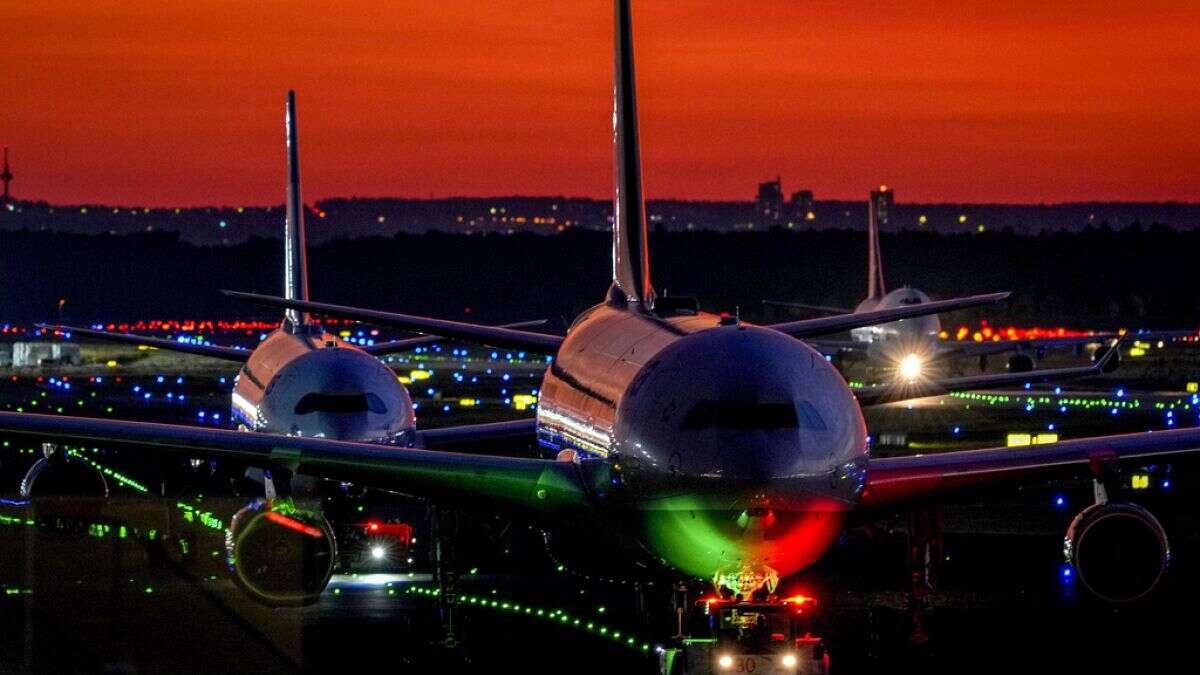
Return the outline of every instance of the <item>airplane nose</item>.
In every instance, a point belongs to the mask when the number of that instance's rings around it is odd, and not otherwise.
[[[764,441],[748,443],[743,442],[736,444],[737,452],[721,453],[721,473],[726,477],[754,484],[767,482],[771,479],[786,473],[786,466],[798,448],[783,448],[779,442]]]

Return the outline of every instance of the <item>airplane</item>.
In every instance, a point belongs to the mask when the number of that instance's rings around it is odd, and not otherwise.
[[[1035,357],[1040,360],[1050,348],[1079,348],[1091,344],[1103,346],[1117,336],[1108,334],[976,342],[947,342],[941,339],[942,325],[936,313],[888,323],[858,327],[849,331],[850,340],[811,339],[811,345],[841,362],[848,357],[863,356],[869,361],[893,365],[899,380],[916,380],[934,363],[960,357],[976,357],[980,359],[980,370],[985,370],[988,356],[1013,352],[1007,362],[1009,372],[1028,372],[1035,368]],[[887,224],[891,192],[885,184],[872,191],[868,203],[868,238],[867,295],[853,310],[849,309],[777,300],[763,300],[763,304],[813,311],[828,314],[859,313],[903,306],[921,305],[931,302],[930,295],[908,285],[888,291],[884,273],[879,230],[881,224]],[[1113,357],[1110,368],[1117,365],[1119,357]],[[1097,359],[1107,352],[1102,349],[1095,354]]]
[[[656,297],[651,276],[639,150],[630,1],[615,0],[613,148],[615,159],[612,280],[603,300],[580,315],[564,336],[285,298],[245,295],[267,305],[345,317],[553,356],[542,381],[536,420],[536,437],[553,458],[392,447],[368,443],[119,420],[0,412],[0,432],[110,444],[149,456],[216,459],[269,468],[285,487],[290,475],[308,475],[401,492],[460,508],[510,514],[544,529],[551,543],[582,565],[627,566],[677,579],[709,580],[720,592],[746,598],[775,591],[779,580],[804,570],[830,549],[843,530],[948,499],[978,486],[1090,471],[1097,484],[1097,502],[1080,513],[1070,531],[1069,550],[1080,581],[1100,597],[1122,602],[1142,597],[1158,585],[1167,567],[1166,533],[1150,512],[1122,499],[1116,477],[1122,464],[1193,456],[1200,448],[1200,428],[1074,439],[1044,446],[1002,447],[901,457],[872,457],[861,405],[887,399],[879,390],[862,402],[830,362],[805,340],[827,334],[1003,299],[1002,293],[765,325],[698,310],[695,300]],[[232,524],[235,548],[274,572],[234,569],[272,590],[264,602],[303,601],[320,592],[329,578],[320,554],[331,547],[321,515],[296,508],[282,492],[249,522]],[[987,383],[1015,382],[1019,374],[986,375]],[[947,380],[929,383],[931,389],[955,384]]]
[[[307,312],[286,309],[281,324],[251,350],[60,325],[37,324],[60,335],[70,335],[210,357],[242,364],[234,381],[231,413],[241,429],[268,433],[407,445],[415,443],[416,421],[410,395],[389,367],[380,362],[378,357],[441,341],[440,336],[425,336],[389,341],[366,346],[353,345],[314,322]],[[284,238],[283,290],[286,298],[304,300],[308,298],[305,219],[301,191],[295,92],[288,91],[285,118],[288,178]],[[513,327],[533,327],[545,321],[529,321],[506,325]]]

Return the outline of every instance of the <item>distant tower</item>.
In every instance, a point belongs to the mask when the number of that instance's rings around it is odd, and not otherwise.
[[[879,233],[880,227],[888,225],[894,204],[894,193],[882,184],[878,190],[870,191],[868,228],[869,244],[868,277],[868,297],[873,298],[881,297],[886,293],[880,248]]]
[[[755,211],[758,224],[768,227],[779,224],[782,218],[783,204],[783,195],[781,185],[781,179],[777,178],[776,180],[759,184],[755,207]]]
[[[6,204],[10,202],[10,183],[13,178],[9,164],[9,150],[6,145],[4,148],[4,159],[3,170],[0,174],[0,178],[3,182],[3,195],[0,199],[0,203]]]

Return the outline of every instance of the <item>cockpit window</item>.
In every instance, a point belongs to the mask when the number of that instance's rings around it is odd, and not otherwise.
[[[710,428],[718,428],[744,430],[803,429],[814,431],[827,431],[827,425],[814,405],[807,401],[801,400],[794,403],[788,402],[771,403],[757,402],[709,401],[698,403],[688,412],[681,425],[681,430],[698,430]]]
[[[302,415],[318,412],[342,414],[348,414],[364,412],[372,412],[378,414],[386,414],[387,410],[382,400],[375,393],[345,394],[328,394],[313,392],[302,397],[295,406],[295,414]]]
[[[769,403],[764,402],[708,401],[698,403],[688,412],[681,425],[682,430],[697,430],[709,428],[719,428],[749,430],[784,429],[797,428],[799,424],[796,407],[790,402]]]
[[[917,296],[908,296],[900,299],[899,303],[902,305],[915,305],[922,304],[922,299]]]

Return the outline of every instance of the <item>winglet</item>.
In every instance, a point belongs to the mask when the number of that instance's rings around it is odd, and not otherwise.
[[[614,90],[613,133],[614,157],[613,267],[613,282],[609,292],[609,300],[645,310],[653,309],[655,294],[651,283],[647,229],[641,169],[636,100],[636,85],[633,58],[632,25],[630,0],[615,0]]]
[[[284,248],[284,298],[303,301],[308,299],[305,233],[303,204],[300,186],[300,168],[298,151],[295,91],[288,90],[286,110],[286,139],[288,174]],[[308,313],[289,308],[285,314],[287,322],[293,328],[309,325]]]

